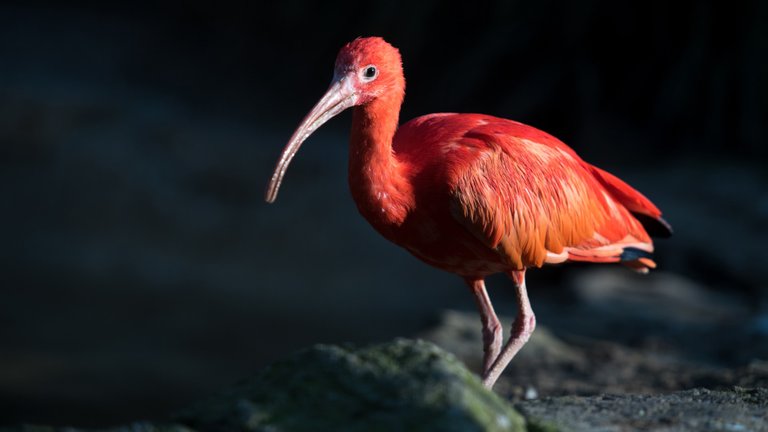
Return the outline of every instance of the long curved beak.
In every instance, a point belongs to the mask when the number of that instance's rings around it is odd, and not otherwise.
[[[351,77],[341,75],[334,78],[329,88],[320,100],[307,115],[293,134],[282,152],[267,188],[264,199],[269,203],[274,202],[283,178],[290,163],[304,141],[317,129],[333,117],[350,107],[355,105],[357,98]]]

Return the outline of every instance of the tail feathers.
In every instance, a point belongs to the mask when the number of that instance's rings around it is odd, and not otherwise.
[[[672,227],[661,216],[661,212],[648,198],[617,177],[610,173],[594,166],[590,165],[589,166],[593,174],[613,197],[629,210],[635,218],[639,221],[650,236],[655,237],[667,238],[671,236],[672,232]]]
[[[642,249],[634,247],[624,247],[621,254],[618,259],[621,261],[632,261],[637,260],[641,258],[652,258],[652,253]]]
[[[653,269],[656,268],[656,264],[652,259],[652,253],[644,250],[633,247],[625,247],[620,256],[620,262],[626,266],[640,273],[648,273],[649,269]]]
[[[609,263],[620,263],[640,273],[648,273],[649,269],[656,268],[656,264],[652,259],[652,253],[636,247],[615,245],[617,246],[609,248],[604,247],[592,249],[568,249],[568,260],[576,262]]]
[[[647,198],[622,180],[610,173],[594,166],[590,165],[593,174],[612,195],[631,212],[636,213],[644,214],[657,219],[661,216],[661,211]]]

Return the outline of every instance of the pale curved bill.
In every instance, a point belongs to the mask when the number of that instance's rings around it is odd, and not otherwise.
[[[344,76],[339,79],[335,79],[324,95],[307,115],[291,137],[279,158],[265,194],[265,200],[269,203],[274,202],[283,178],[290,163],[304,141],[317,129],[330,119],[355,104],[357,97],[351,84],[352,80]]]

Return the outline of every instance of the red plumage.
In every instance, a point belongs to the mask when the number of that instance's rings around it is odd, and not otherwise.
[[[381,38],[360,38],[346,45],[338,55],[333,84],[291,138],[278,163],[267,193],[267,201],[274,201],[284,172],[303,141],[325,121],[347,108],[354,107],[350,145],[349,184],[358,209],[378,232],[425,262],[465,278],[479,305],[484,328],[485,355],[483,376],[485,384],[490,387],[533,330],[536,321],[527,299],[524,277],[527,268],[570,261],[621,262],[643,273],[656,266],[650,257],[654,247],[645,225],[664,235],[669,229],[656,205],[617,177],[582,160],[571,148],[549,134],[521,123],[487,115],[441,113],[419,117],[397,127],[405,86],[399,52]],[[515,283],[520,304],[512,338],[501,352],[501,330],[482,281],[489,274],[506,272]]]
[[[407,163],[406,174],[416,193],[409,197],[411,211],[397,231],[380,229],[389,239],[436,266],[461,275],[481,277],[501,271],[519,270],[567,260],[605,262],[618,262],[625,246],[650,252],[654,251],[649,236],[630,212],[636,211],[659,217],[660,213],[645,197],[610,174],[586,163],[569,147],[545,132],[514,121],[479,114],[432,114],[415,119],[401,126],[394,137],[393,146],[395,157]],[[424,237],[425,227],[440,232],[451,244],[464,243],[461,248],[441,244]],[[373,214],[370,221],[375,226],[387,224]],[[477,263],[478,249],[484,249],[482,266]],[[645,268],[644,263],[636,261],[628,262],[633,267]]]

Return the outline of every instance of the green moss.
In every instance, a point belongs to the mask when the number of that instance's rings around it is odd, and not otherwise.
[[[524,430],[524,419],[505,402],[482,386],[479,380],[451,355],[429,343],[421,341],[397,340],[393,342],[358,349],[321,345],[303,351],[266,369],[263,373],[220,398],[205,403],[179,416],[180,421],[203,430],[263,430],[267,428],[290,431],[335,430],[344,431],[434,430],[451,431],[505,431]]]
[[[529,418],[527,420],[528,432],[558,432],[561,430],[556,424],[542,420]]]

